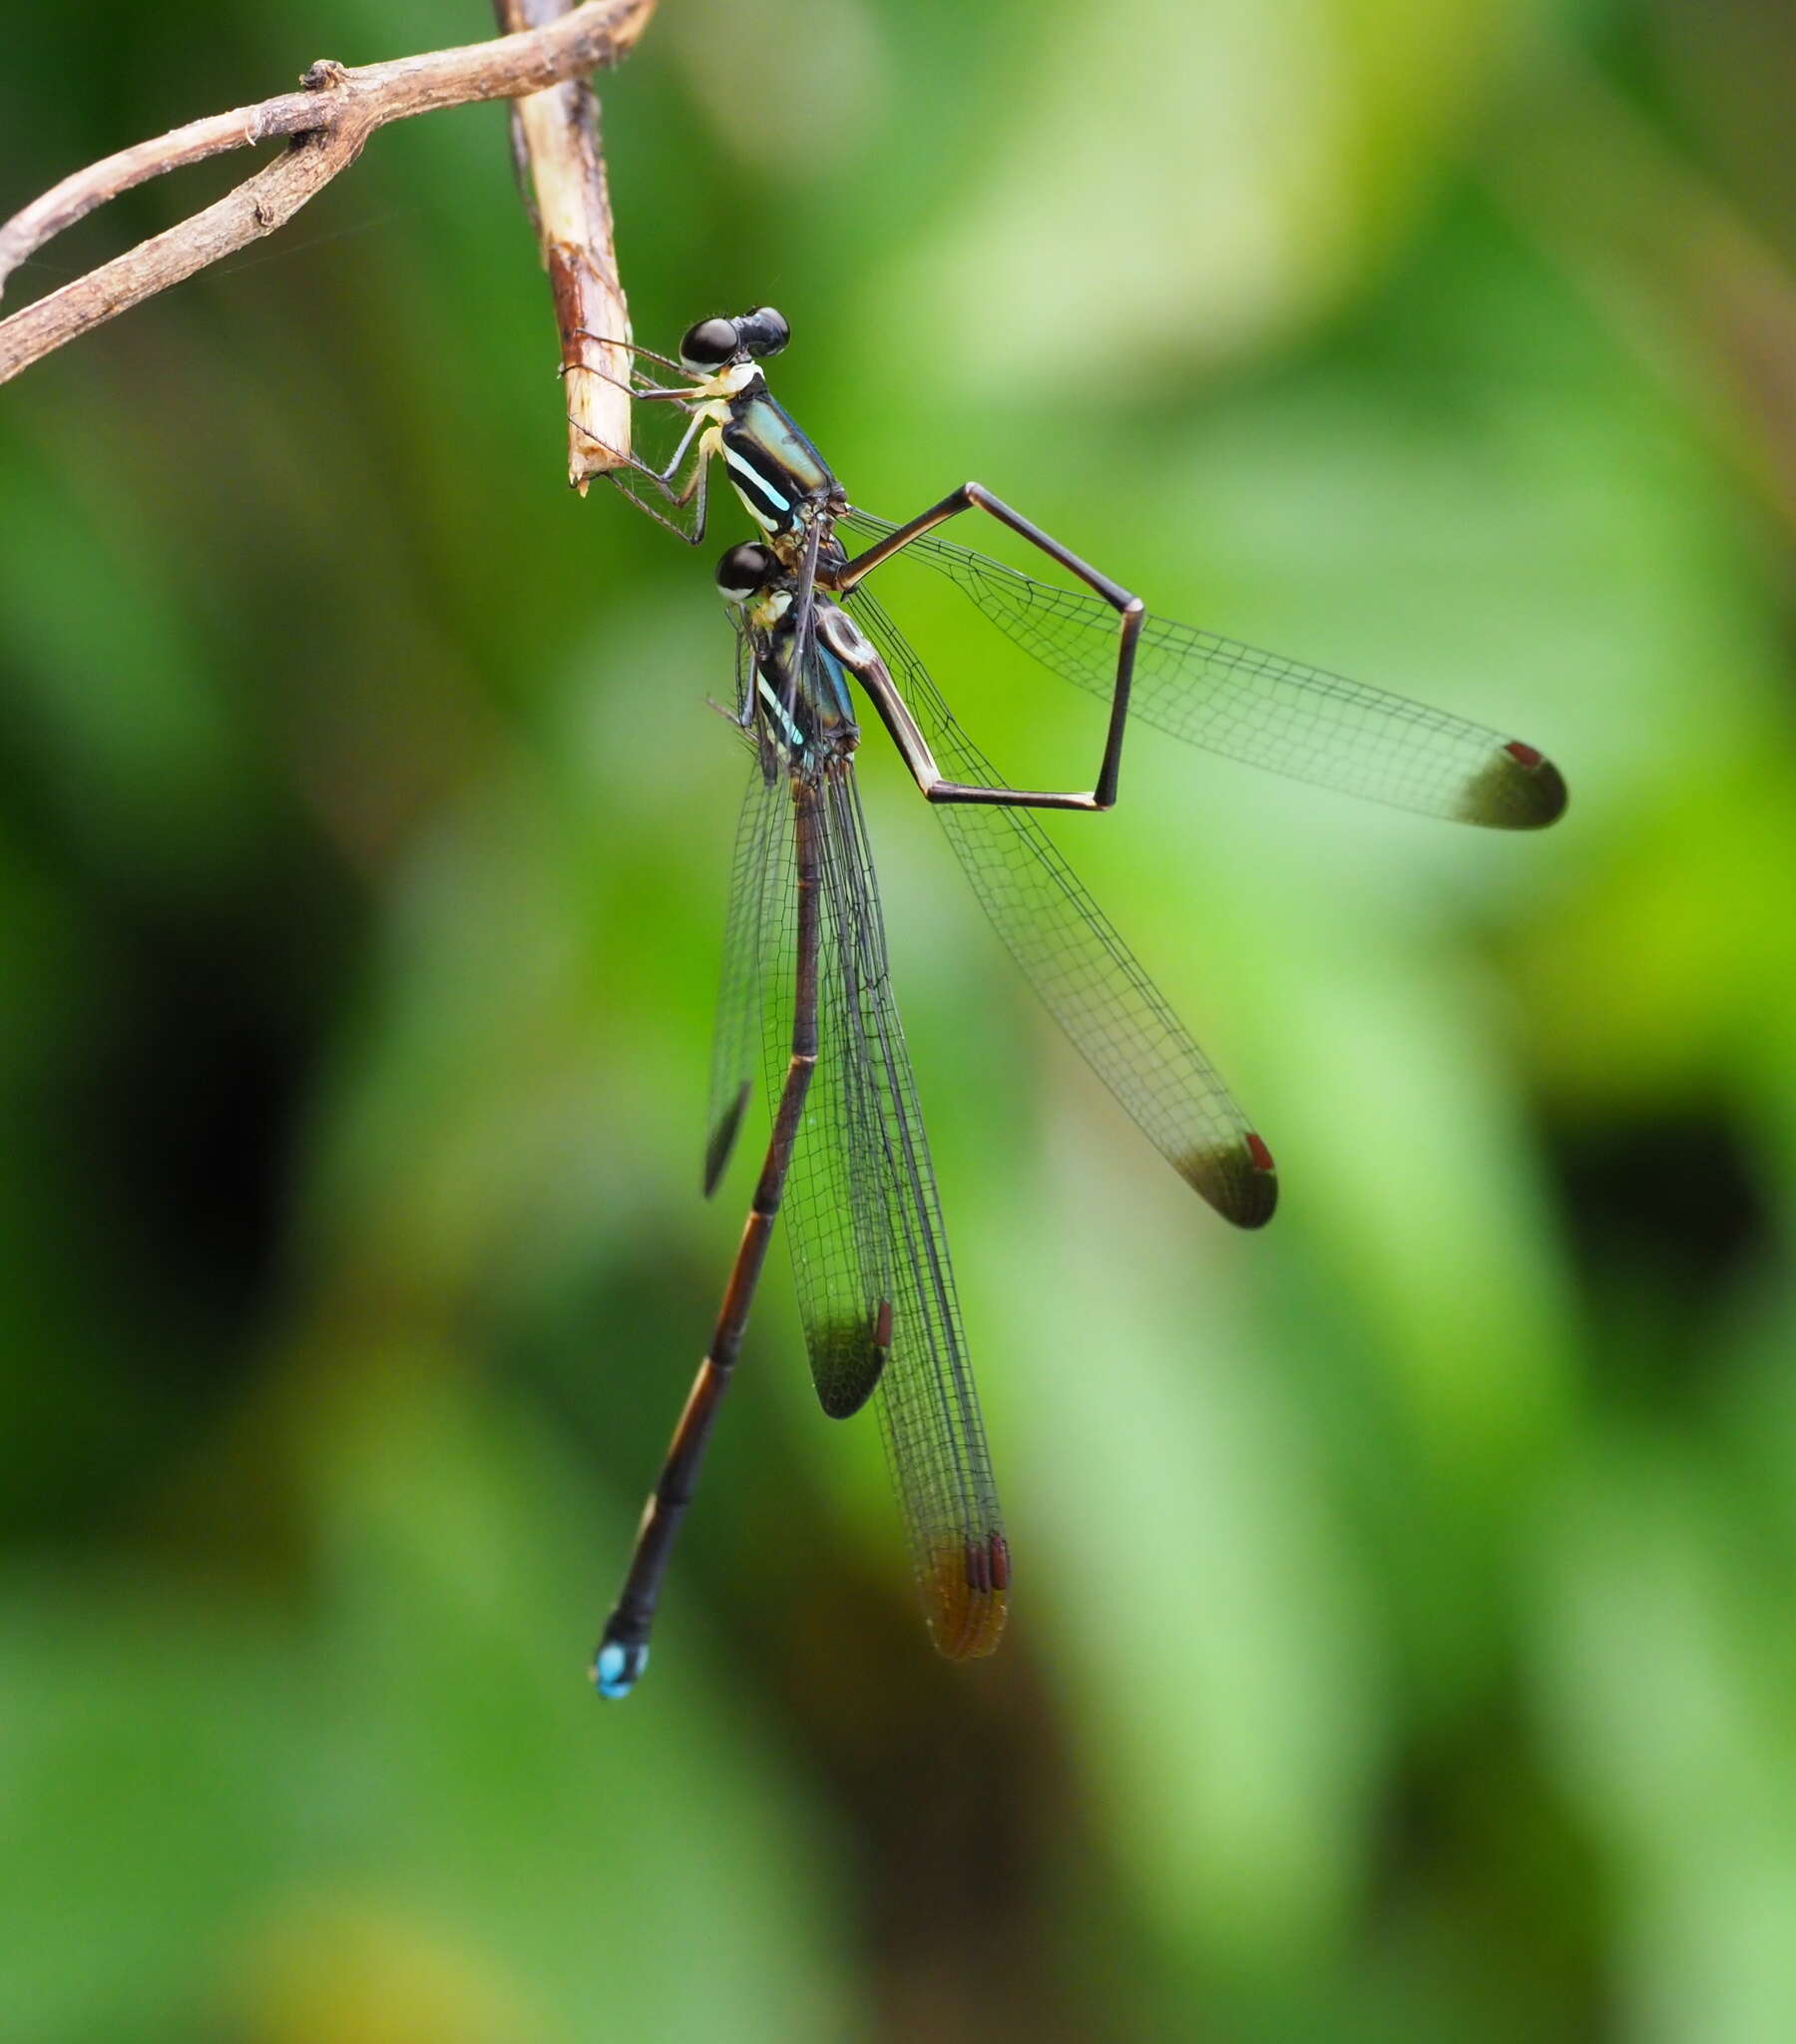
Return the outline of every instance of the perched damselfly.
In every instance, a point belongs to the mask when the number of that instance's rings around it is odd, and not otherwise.
[[[716,457],[767,538],[726,553],[716,576],[738,626],[736,718],[755,755],[735,855],[705,1166],[706,1193],[719,1181],[744,1113],[756,1040],[764,1036],[773,1130],[713,1334],[644,1515],[622,1597],[604,1630],[592,1673],[602,1695],[624,1696],[642,1673],[662,1581],[738,1348],[782,1199],[813,1380],[825,1412],[843,1418],[875,1399],[933,1639],[953,1659],[990,1653],[1002,1631],[1011,1571],[918,1101],[891,986],[882,916],[852,763],[860,740],[851,682],[871,705],[945,828],[980,901],[1039,996],[1128,1112],[1199,1195],[1236,1226],[1261,1227],[1276,1205],[1274,1162],[1220,1078],[1028,810],[1112,807],[1127,711],[1213,752],[1428,814],[1514,829],[1551,824],[1567,805],[1564,778],[1537,750],[1479,725],[1147,615],[1142,603],[974,482],[900,526],[859,511],[766,385],[758,361],[786,344],[786,321],[765,309],[697,323],[681,340],[678,388],[639,379],[638,397],[683,403],[692,419],[666,470],[640,469],[674,507],[695,506],[688,540],[702,537],[707,466]],[[901,551],[937,567],[1041,664],[1111,700],[1109,729],[1094,790],[1019,790],[997,777],[865,582]],[[933,535],[935,526],[974,507],[987,512],[1087,586],[1054,586]],[[692,472],[674,480],[695,437]]]

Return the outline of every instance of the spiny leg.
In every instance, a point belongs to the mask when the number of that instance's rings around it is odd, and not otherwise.
[[[690,528],[669,516],[624,484],[623,475],[614,470],[611,480],[630,503],[688,545],[696,548],[704,539],[707,521],[708,475],[713,448],[707,435],[702,436],[685,482],[674,492],[671,480],[702,419],[696,417],[683,436],[667,471],[658,471],[631,454],[623,465],[630,473],[640,473],[657,486],[675,510],[694,502],[693,522]],[[570,413],[570,422],[580,426]]]
[[[703,542],[706,526],[708,467],[713,449],[702,442],[685,483],[675,490],[673,481],[694,438],[706,424],[703,413],[693,414],[665,469],[659,470],[631,452],[618,459],[617,450],[607,448],[615,463],[612,481],[633,505],[688,545],[695,547]],[[596,365],[576,361],[563,364],[557,373],[564,377],[577,368],[626,389],[635,401],[684,401],[689,394],[687,389],[628,386]],[[692,528],[671,518],[623,483],[619,468],[644,477],[677,510],[696,499]],[[569,423],[588,437],[594,437],[580,420],[568,413]],[[574,329],[576,333],[599,339],[587,329]]]
[[[619,348],[637,356],[645,357],[679,374],[690,375],[689,371],[678,361],[633,340],[620,340],[584,327],[568,329],[567,338],[586,338],[595,340],[603,346]]]

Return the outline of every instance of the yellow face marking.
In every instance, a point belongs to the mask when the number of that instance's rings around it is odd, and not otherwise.
[[[732,400],[753,381],[759,369],[753,361],[726,365],[714,374],[697,378],[687,399],[692,408],[720,420],[726,417]]]

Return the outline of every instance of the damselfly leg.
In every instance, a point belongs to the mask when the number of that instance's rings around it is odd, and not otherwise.
[[[703,542],[707,519],[708,452],[700,449],[683,484],[674,481],[693,441],[708,424],[703,412],[693,412],[665,467],[659,468],[632,452],[619,458],[616,449],[607,449],[614,462],[610,478],[627,500],[687,545],[695,547]],[[634,372],[627,383],[596,364],[580,360],[563,363],[557,372],[564,378],[574,372],[590,373],[627,391],[638,402],[672,402],[686,406],[694,391],[694,384],[661,387]],[[671,516],[624,480],[627,473],[650,483],[676,511],[696,502],[690,526]],[[678,371],[681,365],[635,343],[604,342],[625,348]],[[604,337],[584,328],[575,328],[568,337],[603,341]],[[589,431],[571,412],[568,422],[583,434]]]

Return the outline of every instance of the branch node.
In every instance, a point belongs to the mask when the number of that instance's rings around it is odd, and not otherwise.
[[[313,63],[300,78],[301,88],[309,92],[318,92],[338,88],[347,83],[348,69],[337,60],[321,59]]]

